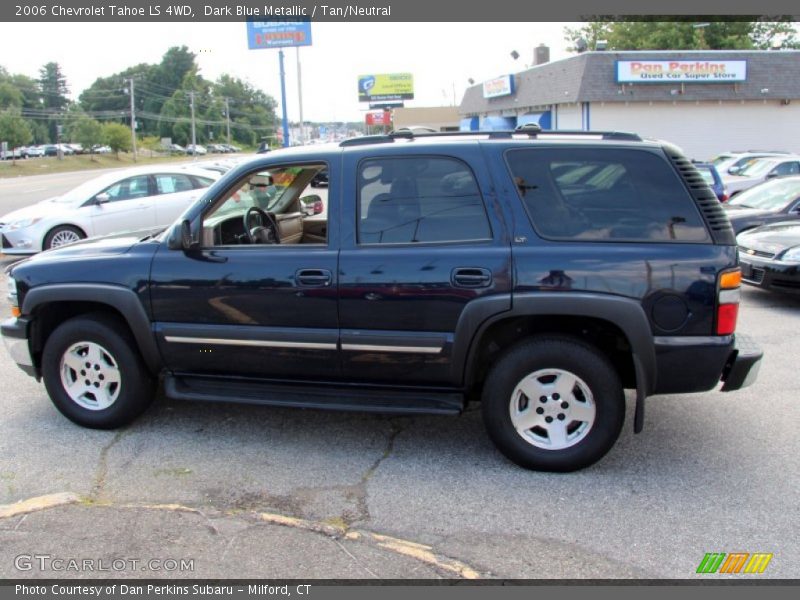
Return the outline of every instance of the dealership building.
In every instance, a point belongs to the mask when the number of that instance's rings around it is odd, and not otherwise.
[[[508,130],[527,123],[539,123],[545,130],[615,130],[637,132],[643,137],[668,140],[678,145],[692,158],[707,159],[723,151],[756,149],[800,152],[800,51],[773,50],[769,51],[687,51],[587,52],[562,60],[540,64],[522,72],[482,82],[467,89],[459,109],[461,130]]]

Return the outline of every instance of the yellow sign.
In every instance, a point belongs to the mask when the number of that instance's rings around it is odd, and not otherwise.
[[[359,101],[368,102],[394,100],[409,100],[414,98],[413,81],[413,75],[410,73],[395,73],[389,74],[360,75],[358,78],[358,87]]]

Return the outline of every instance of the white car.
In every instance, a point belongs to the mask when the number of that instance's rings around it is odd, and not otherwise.
[[[208,151],[204,146],[200,145],[195,146],[190,144],[190,145],[186,146],[186,153],[190,155],[207,155]]]
[[[778,158],[791,154],[787,152],[750,150],[752,151],[729,152],[723,153],[717,156],[710,161],[715,167],[722,178],[726,178],[730,175],[734,174],[754,159],[775,157]]]
[[[23,149],[23,155],[28,158],[36,157],[40,157],[44,156],[44,148],[41,146],[30,146]]]
[[[22,150],[22,148],[17,148],[12,150],[10,149],[6,151],[0,150],[0,160],[6,160],[19,159],[24,157]]]
[[[30,254],[71,243],[84,238],[121,232],[167,227],[221,175],[215,172],[178,166],[156,166],[122,170],[95,178],[64,194],[12,212],[0,217],[0,234],[2,238],[2,254]]]
[[[752,160],[734,174],[722,175],[722,181],[731,197],[760,183],[776,177],[800,174],[800,156],[784,155],[779,157],[760,158]]]

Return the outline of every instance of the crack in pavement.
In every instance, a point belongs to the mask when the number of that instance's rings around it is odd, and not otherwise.
[[[112,440],[101,449],[95,473],[94,481],[92,487],[88,500],[94,502],[98,502],[102,500],[101,496],[104,490],[106,477],[108,472],[107,456],[109,451],[130,431],[128,428],[117,431]]]
[[[404,419],[399,424],[397,419],[390,419],[391,430],[383,454],[377,458],[362,476],[358,484],[351,487],[350,493],[345,495],[356,504],[356,515],[350,518],[344,513],[340,517],[348,528],[357,523],[362,523],[371,520],[371,516],[369,510],[367,484],[384,461],[386,461],[392,454],[394,450],[394,445],[397,438],[411,423],[411,419]]]
[[[370,575],[374,578],[379,579],[381,578],[355,557],[352,553],[348,551],[345,547],[339,540],[334,538],[333,541],[342,551],[344,553],[353,560],[354,563],[364,570]]]
[[[483,577],[480,572],[464,562],[439,554],[430,546],[369,531],[338,527],[322,522],[313,521],[271,513],[242,513],[230,511],[218,511],[215,516],[237,519],[243,519],[301,530],[323,535],[330,539],[359,565],[372,575],[379,578],[345,548],[342,542],[360,543],[411,558],[434,568],[440,572],[466,579],[478,579]],[[111,502],[99,503],[89,498],[83,498],[71,493],[60,493],[28,499],[11,505],[0,506],[0,519],[43,511],[67,505],[79,504],[86,509],[93,510],[98,508],[111,509],[137,509],[192,513],[200,515],[210,523],[210,519],[204,512],[192,507],[171,503],[159,504],[137,503],[115,504]],[[224,555],[241,532],[232,536],[223,554]],[[219,533],[218,529],[212,525],[212,531]]]

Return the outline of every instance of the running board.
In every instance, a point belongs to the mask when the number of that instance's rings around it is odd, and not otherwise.
[[[352,387],[330,384],[323,386],[313,386],[305,384],[293,384],[181,375],[166,375],[164,382],[165,395],[172,399],[217,402],[230,402],[271,406],[382,413],[387,414],[429,414],[452,415],[462,412],[465,405],[465,395],[457,391],[417,390],[401,390],[385,388],[370,388]]]

